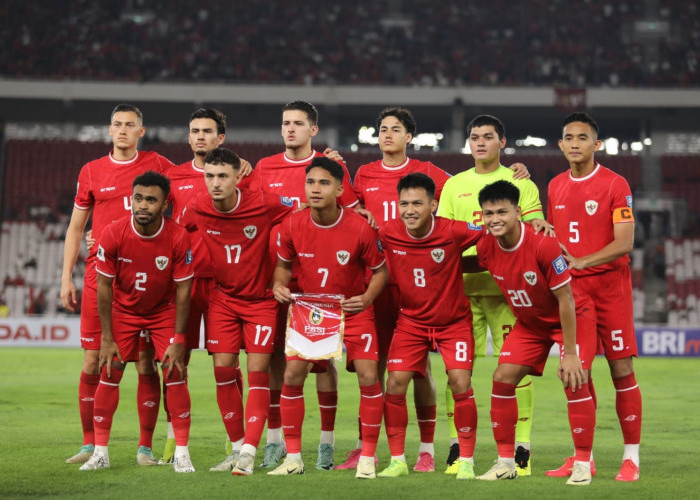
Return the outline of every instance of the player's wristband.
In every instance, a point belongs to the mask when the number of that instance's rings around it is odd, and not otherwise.
[[[186,334],[182,333],[175,333],[174,336],[174,343],[180,344],[184,344],[186,340]]]

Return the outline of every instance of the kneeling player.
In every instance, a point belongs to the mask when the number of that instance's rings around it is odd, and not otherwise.
[[[99,360],[101,375],[94,403],[95,452],[80,470],[108,469],[110,464],[107,446],[113,418],[119,399],[119,385],[126,362],[139,360],[139,332],[148,329],[156,352],[156,357],[167,371],[168,409],[171,413],[176,442],[176,448],[173,465],[175,472],[194,472],[188,449],[190,422],[190,397],[185,379],[184,346],[189,307],[191,279],[193,275],[191,267],[192,255],[187,232],[170,219],[163,216],[170,188],[169,179],[150,170],[133,180],[132,215],[118,220],[105,228],[100,239],[97,254],[98,287],[97,296],[102,332]]]
[[[442,354],[455,403],[454,418],[457,430],[460,450],[457,479],[474,479],[473,456],[476,435],[477,413],[471,384],[474,350],[469,303],[463,292],[461,257],[464,250],[477,242],[481,236],[480,228],[467,223],[433,216],[438,204],[435,198],[435,184],[431,178],[420,172],[404,176],[398,183],[400,220],[391,220],[381,227],[379,234],[399,289],[400,303],[399,317],[389,351],[387,366],[389,372],[385,400],[385,422],[391,455],[391,464],[378,475],[382,477],[400,477],[408,474],[404,450],[407,421],[406,393],[408,385],[415,373],[424,373],[426,358],[431,347],[437,346]]]
[[[488,233],[477,245],[478,264],[490,272],[508,300],[517,320],[514,327],[505,340],[493,378],[491,405],[492,427],[498,450],[498,459],[493,467],[479,478],[486,480],[513,479],[517,477],[514,455],[515,427],[518,415],[515,388],[525,375],[541,376],[552,345],[556,342],[560,348],[559,376],[563,383],[568,402],[568,413],[575,450],[575,459],[572,475],[566,483],[572,485],[588,485],[591,481],[591,467],[590,462],[595,423],[595,409],[587,381],[596,348],[595,316],[590,298],[585,295],[572,295],[569,270],[555,238],[535,234],[534,229],[520,222],[519,189],[508,181],[498,181],[483,188],[478,195]]]
[[[377,372],[378,349],[371,304],[386,283],[387,271],[376,233],[364,218],[339,206],[336,199],[343,193],[342,183],[344,172],[341,166],[329,158],[315,158],[307,168],[305,192],[310,208],[295,213],[281,224],[278,251],[278,263],[275,270],[273,291],[276,299],[283,303],[292,302],[292,296],[288,287],[291,278],[292,262],[298,260],[299,285],[303,293],[342,294],[349,298],[339,301],[345,313],[345,334],[344,341],[347,351],[347,362],[357,373],[361,393],[360,418],[363,431],[363,449],[357,468],[356,478],[375,478],[374,458],[382,417],[384,402]],[[275,475],[301,474],[305,471],[301,458],[301,431],[304,415],[303,385],[309,372],[317,363],[298,357],[288,357],[281,399],[281,413],[288,454],[284,462],[268,474]],[[367,267],[374,272],[369,284],[365,287],[364,275]]]

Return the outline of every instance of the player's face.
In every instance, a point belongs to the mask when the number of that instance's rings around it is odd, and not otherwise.
[[[138,140],[145,135],[145,129],[142,125],[136,113],[131,111],[114,112],[109,128],[109,134],[112,139],[115,148],[125,150],[133,149],[137,148]]]
[[[239,170],[234,170],[233,166],[228,164],[220,165],[213,165],[205,162],[204,169],[204,176],[208,191],[213,201],[217,202],[221,202],[231,198],[233,196],[236,186],[240,179]]]
[[[505,137],[500,139],[493,125],[487,125],[479,127],[473,127],[470,133],[469,142],[472,156],[477,162],[484,163],[492,162],[498,159],[500,154],[500,150],[504,148],[506,141]]]
[[[379,131],[379,144],[380,150],[384,153],[398,153],[405,152],[408,145],[413,138],[412,134],[408,133],[405,127],[398,118],[392,116],[388,116],[381,120]]]
[[[342,194],[343,190],[342,183],[335,178],[327,170],[317,167],[311,169],[306,176],[305,193],[309,206],[313,208],[320,209],[332,207],[337,204],[337,198]]]
[[[224,134],[218,134],[216,122],[212,119],[208,118],[196,118],[190,122],[190,127],[188,136],[188,140],[194,154],[198,156],[205,156],[211,151],[215,149],[223,143],[225,136]]]
[[[401,191],[399,195],[399,215],[409,232],[415,236],[421,236],[427,234],[431,227],[432,221],[431,215],[437,208],[437,200],[428,196],[428,192],[423,188],[408,188]]]
[[[598,150],[602,142],[597,139],[595,132],[589,124],[581,122],[572,122],[565,126],[563,132],[563,137],[559,142],[559,146],[566,158],[571,163],[586,163],[592,160],[594,152]]]
[[[482,209],[484,224],[488,231],[496,237],[502,237],[513,233],[520,224],[520,217],[521,211],[519,207],[514,205],[508,200],[500,200],[492,202],[484,202]]]
[[[141,226],[147,226],[159,220],[163,212],[167,207],[167,200],[162,190],[159,186],[145,186],[135,185],[132,197],[132,212],[136,223]]]
[[[310,146],[311,138],[318,133],[318,126],[310,124],[307,114],[303,111],[299,110],[287,110],[283,112],[281,132],[284,142],[286,148],[295,149]]]

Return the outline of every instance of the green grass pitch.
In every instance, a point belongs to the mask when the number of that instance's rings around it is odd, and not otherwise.
[[[252,477],[234,477],[229,474],[209,472],[208,468],[223,459],[225,433],[216,404],[214,379],[210,360],[204,352],[195,352],[190,367],[190,388],[192,399],[191,457],[198,472],[188,475],[176,475],[170,467],[139,468],[135,463],[138,429],[135,407],[136,374],[129,366],[121,384],[121,401],[115,417],[110,446],[111,469],[85,472],[63,462],[78,450],[81,443],[77,404],[77,385],[82,356],[81,350],[0,348],[0,497],[143,498],[361,498],[441,499],[456,498],[636,498],[700,498],[700,474],[695,467],[700,460],[700,359],[644,358],[636,360],[636,372],[644,400],[641,478],[637,483],[623,484],[614,481],[622,455],[622,440],[615,413],[614,394],[605,359],[597,358],[593,368],[599,403],[594,451],[598,474],[590,487],[566,487],[564,479],[545,478],[544,470],[557,467],[572,450],[564,395],[555,374],[557,360],[551,357],[544,377],[535,379],[535,414],[532,438],[533,476],[504,482],[458,481],[441,473],[449,446],[444,406],[445,375],[441,359],[433,354],[432,361],[438,392],[438,421],[436,433],[436,473],[414,473],[399,479],[355,480],[353,471],[318,471],[314,469],[320,427],[313,379],[306,383],[307,408],[303,440],[307,472],[304,476],[270,477],[258,471]],[[490,379],[496,360],[490,358],[476,360],[474,384],[479,416],[475,473],[486,471],[497,454],[489,423]],[[345,452],[354,447],[357,431],[357,411],[359,396],[355,375],[341,372],[339,407],[336,428],[336,463],[342,463]],[[409,405],[409,425],[406,452],[410,467],[415,462],[418,446],[418,435],[413,408]],[[160,454],[165,436],[164,418],[160,418],[154,440],[154,454]],[[378,451],[380,469],[388,464],[389,453],[383,428]]]

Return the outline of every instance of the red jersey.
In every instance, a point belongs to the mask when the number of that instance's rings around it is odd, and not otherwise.
[[[397,184],[402,177],[412,173],[423,173],[432,178],[436,185],[436,199],[439,199],[443,187],[450,175],[430,162],[425,162],[408,158],[402,165],[391,167],[384,165],[382,160],[363,165],[358,169],[353,182],[353,188],[362,205],[372,213],[379,226],[390,220],[398,218],[398,201]]]
[[[336,222],[328,226],[323,226],[314,222],[311,217],[311,209],[307,208],[288,217],[280,226],[280,235],[278,249],[278,257],[285,261],[298,260],[298,279],[301,290],[306,293],[342,294],[347,298],[363,294],[366,289],[364,277],[366,268],[378,269],[385,261],[376,232],[362,216],[341,208],[340,215]]]
[[[201,235],[211,257],[211,262],[216,283],[226,294],[246,299],[258,299],[271,297],[270,283],[275,264],[268,258],[271,229],[293,211],[293,204],[285,201],[279,195],[243,189],[237,189],[238,198],[235,207],[230,212],[221,212],[216,209],[208,193],[200,193],[189,203],[179,221],[190,230],[197,230]]]
[[[305,189],[306,175],[305,169],[315,157],[324,155],[313,150],[309,157],[301,160],[292,160],[284,153],[271,156],[259,160],[253,172],[239,183],[239,187],[268,192],[289,198],[298,208],[300,204],[306,203]],[[344,190],[339,199],[339,204],[348,207],[354,206],[358,201],[352,188],[349,173],[344,163],[339,162],[345,173],[343,181]]]
[[[632,195],[628,184],[624,178],[597,163],[590,175],[579,178],[572,177],[570,170],[557,175],[550,183],[548,189],[548,206],[547,215],[548,221],[554,225],[557,237],[573,256],[579,257],[591,254],[603,248],[614,240],[614,223],[634,223],[632,209]],[[573,276],[594,275],[628,266],[629,257],[625,255],[611,262],[582,270],[570,270]]]
[[[178,222],[187,205],[197,194],[202,193],[209,194],[204,177],[204,171],[196,166],[193,159],[176,167],[169,169],[166,173],[171,182],[172,218]],[[214,276],[208,250],[198,231],[189,233],[193,252],[195,277],[208,278]]]
[[[192,260],[189,237],[186,230],[167,217],[162,217],[161,226],[157,233],[151,236],[144,236],[137,232],[133,224],[133,217],[129,215],[105,227],[96,248],[97,272],[114,280],[113,285],[113,297],[114,309],[133,315],[151,315],[174,307],[175,291],[174,282],[184,281],[193,277]]]
[[[552,291],[564,286],[571,281],[571,276],[565,259],[562,254],[556,239],[542,234],[536,234],[531,226],[521,222],[521,236],[519,241],[513,248],[502,248],[496,238],[488,232],[477,244],[477,252],[479,264],[490,272],[496,283],[510,303],[511,308],[519,323],[533,331],[543,331],[543,335],[549,335],[552,328],[561,328],[558,301]],[[583,312],[585,302],[582,298],[576,301],[577,313]]]
[[[390,221],[380,227],[379,234],[391,269],[398,285],[400,298],[400,306],[399,315],[412,323],[427,327],[441,327],[466,320],[471,321],[471,313],[468,300],[463,291],[462,268],[461,262],[463,250],[477,243],[482,236],[481,227],[465,222],[433,216],[431,229],[428,234],[421,238],[412,237],[400,219]]]

